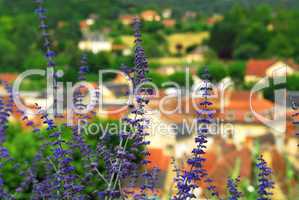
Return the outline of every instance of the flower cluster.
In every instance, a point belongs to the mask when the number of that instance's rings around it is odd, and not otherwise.
[[[49,27],[48,26],[46,22],[47,17],[46,14],[46,10],[43,6],[44,0],[32,0],[37,4],[37,8],[35,10],[36,15],[37,13],[40,23],[39,29],[40,28],[43,40],[43,45],[45,50],[45,54],[44,52],[47,62],[47,66],[52,69],[54,69],[54,79],[52,80],[53,84],[54,91],[53,100],[53,109],[55,113],[55,117],[59,117],[58,113],[57,112],[57,105],[58,101],[56,92],[57,90],[57,75],[55,72],[55,65],[56,67],[55,58],[56,54],[54,50],[52,50],[52,47],[50,37],[48,30]]]
[[[231,178],[230,177],[227,181],[227,186],[229,194],[229,196],[228,200],[237,200],[241,198],[243,193],[239,192],[238,187],[238,183],[240,182],[240,178],[238,176],[238,178],[234,180]]]
[[[258,188],[258,192],[259,196],[257,200],[271,200],[272,193],[270,190],[274,188],[274,183],[271,179],[272,170],[268,167],[266,162],[265,161],[261,155],[258,159],[258,163],[256,165],[259,171],[258,176],[258,183],[259,181]]]
[[[146,165],[150,163],[147,159],[149,152],[144,147],[150,143],[145,139],[148,134],[146,130],[149,122],[146,118],[146,108],[145,108],[149,101],[148,96],[150,90],[143,86],[149,81],[147,77],[148,67],[146,58],[141,44],[140,21],[136,18],[134,23],[135,39],[135,64],[133,68],[129,69],[128,68],[124,69],[132,80],[134,89],[135,98],[133,102],[129,104],[130,110],[128,116],[123,119],[123,128],[119,138],[119,145],[115,148],[115,152],[110,151],[110,155],[113,159],[109,161],[110,164],[106,162],[106,165],[111,167],[109,171],[108,186],[105,191],[99,193],[102,197],[104,196],[108,199],[116,198],[118,195],[131,196],[135,199],[146,199],[148,190],[154,190],[155,178],[158,170],[155,168],[151,171],[146,170]],[[138,179],[142,179],[146,182],[140,186],[140,192],[136,192],[133,194],[130,188],[134,188]],[[127,188],[121,191],[119,186],[123,180],[128,182]],[[137,164],[137,157],[138,153],[142,157],[141,161]],[[102,154],[107,154],[107,152]]]
[[[46,14],[46,10],[43,6],[44,0],[34,0],[35,4],[36,2],[38,6],[35,10],[36,15],[37,14],[40,21],[40,23],[39,27],[41,30],[44,43],[45,53],[46,58],[48,63],[48,67],[55,67],[55,60],[54,62],[55,53],[51,48],[51,42],[49,38],[48,26],[46,23],[47,16],[44,14]]]
[[[296,126],[298,125],[299,121],[295,119],[299,116],[299,112],[297,111],[298,107],[298,105],[294,102],[296,101],[292,101],[292,108],[295,112],[296,111],[293,115],[292,113],[293,121],[293,125]],[[299,137],[299,132],[294,133]],[[299,147],[299,143],[297,146]]]
[[[11,112],[12,112],[13,103],[12,90],[6,82],[1,83],[5,86],[7,93],[8,94],[6,99],[2,97],[0,97],[0,170],[4,165],[5,163],[11,160],[9,153],[6,147],[2,146],[5,140],[5,132],[7,128],[8,118],[9,117]],[[8,199],[12,199],[11,195],[5,191],[4,186],[4,181],[3,176],[4,175],[0,174],[0,197]]]
[[[147,59],[145,56],[145,53],[143,48],[141,44],[142,43],[141,34],[140,30],[141,26],[140,20],[137,18],[135,18],[133,27],[134,26],[135,46],[135,59],[133,72],[134,72],[133,82],[134,84],[134,88],[138,89],[138,87],[150,80],[147,77],[147,75],[149,71]]]
[[[216,190],[215,186],[212,185],[212,179],[208,178],[208,175],[206,169],[204,169],[204,163],[206,159],[204,157],[206,147],[207,139],[207,135],[209,131],[209,126],[213,121],[213,117],[216,112],[209,107],[213,104],[208,99],[211,94],[212,90],[211,84],[209,81],[210,75],[206,69],[203,75],[203,86],[200,88],[200,92],[203,99],[199,104],[200,110],[197,111],[198,116],[197,121],[197,134],[195,138],[196,147],[192,151],[192,156],[187,161],[189,169],[182,172],[176,179],[178,192],[172,200],[184,200],[190,198],[195,198],[195,195],[193,194],[194,190],[199,187],[198,184],[199,181],[205,181],[208,185],[208,189],[211,193],[212,196],[219,197],[218,193]]]

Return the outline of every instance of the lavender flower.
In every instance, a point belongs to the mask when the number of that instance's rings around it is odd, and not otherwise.
[[[0,169],[2,168],[5,163],[11,160],[9,153],[7,148],[2,145],[5,141],[5,132],[7,128],[8,119],[12,111],[12,99],[13,101],[12,94],[12,90],[10,86],[5,82],[2,82],[8,94],[8,99],[6,100],[5,101],[3,97],[0,97]],[[0,174],[0,197],[7,199],[13,199],[11,195],[7,192],[5,191],[4,186],[4,179],[2,178],[3,174]]]
[[[133,197],[135,199],[148,199],[147,195],[147,191],[154,191],[154,187],[157,181],[156,179],[159,170],[156,166],[151,170],[146,170],[146,166],[150,161],[146,159],[150,154],[146,149],[146,146],[151,143],[145,139],[149,133],[145,130],[148,126],[149,122],[145,117],[146,111],[145,107],[149,102],[148,95],[151,95],[151,90],[145,87],[146,83],[150,81],[147,76],[149,70],[147,60],[145,56],[143,47],[141,45],[142,42],[140,29],[141,25],[139,18],[135,18],[133,26],[134,26],[135,46],[135,53],[134,70],[133,68],[134,75],[133,79],[134,87],[134,93],[136,97],[136,101],[135,108],[133,105],[132,108],[131,113],[135,115],[134,120],[129,120],[129,121],[135,130],[135,132],[132,136],[133,143],[130,149],[137,153],[138,149],[140,153],[141,147],[145,147],[145,148],[141,153],[143,155],[143,159],[140,163],[143,167],[143,171],[140,176],[145,182],[140,187],[140,191],[134,194]],[[138,178],[138,174],[135,174],[132,178],[134,183],[134,179]]]
[[[196,147],[192,151],[192,157],[187,160],[188,165],[190,166],[190,170],[185,170],[176,177],[175,182],[176,180],[178,190],[177,194],[173,198],[173,200],[184,200],[188,198],[194,198],[193,189],[198,188],[197,181],[205,181],[208,185],[208,189],[211,193],[212,196],[219,197],[218,193],[216,190],[215,186],[212,185],[212,179],[208,178],[207,171],[202,167],[206,159],[202,156],[205,154],[207,139],[206,133],[207,134],[209,130],[208,125],[212,123],[213,117],[215,111],[210,109],[208,106],[213,105],[208,99],[212,90],[211,85],[209,82],[209,75],[207,69],[203,75],[203,85],[200,89],[204,100],[199,103],[201,110],[197,111],[198,115],[197,122],[198,123],[197,130],[198,132],[195,138]]]
[[[144,83],[148,81],[147,75],[149,71],[147,60],[147,59],[145,56],[144,50],[141,44],[142,42],[140,29],[141,25],[140,20],[137,18],[135,18],[133,23],[135,40],[135,63],[134,61],[135,66],[133,72],[134,70],[134,77],[133,81],[135,88],[138,88],[139,85]]]
[[[230,178],[227,181],[227,188],[229,193],[229,197],[228,200],[237,200],[241,198],[242,194],[243,193],[239,192],[238,187],[238,183],[240,182],[240,178],[238,176],[238,178],[234,180]]]
[[[87,74],[89,70],[88,63],[88,59],[86,53],[84,53],[81,58],[81,65],[79,69],[79,81],[85,81],[86,79],[85,74],[86,76],[86,72]]]
[[[258,192],[259,196],[257,200],[271,200],[271,198],[272,194],[270,190],[274,188],[274,183],[271,179],[272,170],[268,167],[266,162],[265,161],[261,155],[258,159],[258,163],[256,165],[259,171],[258,176]]]
[[[80,192],[84,189],[80,184],[76,183],[77,176],[74,173],[75,168],[71,164],[72,160],[72,151],[69,149],[65,149],[66,144],[67,145],[66,141],[62,137],[62,133],[56,129],[56,125],[54,124],[53,120],[48,118],[48,114],[42,111],[41,110],[43,122],[48,125],[47,129],[50,133],[49,137],[54,139],[51,143],[52,147],[52,156],[48,157],[49,160],[55,170],[55,181],[58,185],[58,191],[61,190],[60,197],[64,199],[78,199],[82,198]]]
[[[75,169],[71,164],[72,160],[72,151],[69,149],[64,149],[67,144],[62,138],[61,132],[57,130],[54,120],[49,118],[47,113],[45,111],[41,111],[43,123],[48,125],[47,129],[50,133],[49,138],[52,138],[53,141],[51,142],[53,155],[48,157],[49,165],[53,167],[55,171],[55,180],[57,187],[56,187],[59,198],[70,199],[78,199],[82,197],[79,194],[83,188],[81,185],[75,184],[76,177],[73,173]],[[42,36],[44,41],[45,55],[48,63],[48,67],[54,68],[56,64],[54,60],[55,52],[51,48],[51,43],[49,38],[48,27],[45,20],[46,18],[46,11],[43,7],[43,0],[35,0],[38,6],[38,7],[35,11],[39,18],[40,22],[40,28],[42,32]],[[57,103],[56,94],[54,94],[54,108],[55,116],[57,116],[56,113]],[[56,93],[57,86],[56,81],[56,75],[55,73],[53,82],[54,88],[54,93]]]
[[[294,126],[297,126],[299,123],[299,121],[294,119],[299,116],[299,112],[295,112],[296,113],[292,114],[293,120],[293,122],[292,122]],[[292,98],[292,109],[295,111],[298,109],[298,106]],[[297,131],[296,136],[299,137],[299,132],[298,133]],[[299,144],[296,145],[299,147]]]
[[[136,18],[134,23],[135,39],[135,57],[134,68],[129,69],[125,69],[125,71],[131,73],[127,75],[132,79],[135,98],[133,103],[130,104],[130,114],[123,119],[123,129],[119,135],[120,137],[120,142],[114,153],[115,157],[115,161],[111,165],[111,169],[108,174],[110,180],[106,191],[100,193],[100,195],[106,195],[105,198],[108,199],[117,198],[117,194],[125,197],[128,195],[133,195],[133,199],[147,199],[147,191],[154,191],[155,176],[157,169],[150,171],[146,170],[145,166],[150,162],[147,159],[149,152],[144,147],[150,143],[144,139],[149,134],[146,130],[149,122],[145,117],[146,111],[145,106],[149,103],[148,96],[150,91],[143,86],[148,82],[147,74],[148,72],[148,66],[144,51],[141,45],[140,21]],[[140,186],[140,191],[133,194],[129,189],[123,191],[119,190],[120,180],[129,180],[129,187],[135,187],[138,178],[145,180],[145,183]],[[143,158],[138,165],[136,155],[141,154]],[[114,193],[114,197],[110,195]],[[141,173],[140,170],[144,170]]]
[[[47,61],[47,65],[49,68],[53,68],[54,73],[53,84],[53,90],[54,88],[53,95],[53,105],[54,113],[55,117],[60,117],[62,116],[58,116],[57,109],[57,79],[56,81],[57,77],[55,70],[55,68],[56,64],[54,59],[55,59],[56,54],[52,49],[51,42],[49,36],[48,30],[48,26],[46,23],[46,10],[43,6],[44,0],[32,0],[37,4],[37,8],[35,9],[35,13],[36,13],[39,19],[40,24],[39,28],[40,28],[43,39],[44,44],[45,54],[44,52]]]
[[[55,60],[54,62],[55,53],[51,48],[51,43],[49,37],[48,29],[48,25],[46,23],[46,10],[43,6],[44,0],[34,0],[38,7],[35,10],[35,12],[38,16],[40,23],[39,29],[40,28],[44,43],[45,52],[45,56],[47,60],[48,63],[48,67],[55,67]]]

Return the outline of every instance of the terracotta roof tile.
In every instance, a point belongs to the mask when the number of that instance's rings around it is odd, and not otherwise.
[[[150,162],[147,166],[148,169],[153,169],[151,168],[157,167],[162,171],[166,171],[170,168],[169,167],[171,160],[171,158],[163,153],[163,150],[158,148],[149,148],[148,150],[150,154],[148,158],[148,159]]]
[[[282,155],[278,152],[276,148],[274,148],[271,150],[272,160],[272,165],[273,173],[275,174],[278,179],[282,180],[284,179],[286,174],[285,175],[286,169],[286,163],[285,163],[283,155]]]
[[[141,14],[142,19],[143,18],[152,17],[159,16],[159,15],[156,11],[152,10],[145,10],[147,11],[143,11]]]
[[[243,149],[230,152],[230,153],[224,155],[223,154],[219,160],[214,162],[214,166],[212,169],[208,170],[208,172],[210,176],[214,181],[215,186],[217,187],[217,191],[221,194],[225,194],[226,190],[226,185],[227,179],[230,173],[234,168],[236,166],[236,162],[239,158],[240,162],[240,176],[243,177],[250,178],[251,174],[252,167],[250,166],[252,165],[251,154],[250,150],[246,148],[243,148]]]
[[[173,27],[176,23],[177,22],[173,19],[164,19],[162,22],[164,26],[169,27]]]
[[[16,80],[16,79],[18,75],[19,74],[11,73],[0,73],[0,79],[1,81],[5,81],[9,83],[11,83]]]
[[[250,91],[237,90],[233,90],[235,91],[232,91],[228,94],[231,101],[249,101],[250,97]],[[252,95],[252,99],[261,99],[261,95],[255,93],[255,94]]]
[[[263,60],[252,59],[248,61],[246,67],[246,75],[251,75],[259,77],[264,77],[266,74],[266,70],[274,64],[280,60],[275,59]],[[295,69],[299,69],[299,65],[295,63],[292,59],[287,59],[289,60],[283,60],[284,63],[291,67]]]
[[[258,77],[262,77],[266,75],[266,71],[271,65],[275,64],[276,60],[272,59],[268,60],[258,60],[252,59],[248,61],[246,67],[246,75],[253,75]]]
[[[252,122],[259,122],[254,116],[252,111],[254,111],[258,113],[259,114],[266,115],[270,115],[274,105],[273,104],[272,102],[257,95],[253,95],[253,96],[250,103],[250,93],[241,91],[242,92],[233,92],[228,103],[225,107],[224,109],[225,113],[218,117],[220,117],[225,118],[223,119],[227,121],[242,122],[246,122],[246,120]],[[250,120],[248,119],[251,118]]]

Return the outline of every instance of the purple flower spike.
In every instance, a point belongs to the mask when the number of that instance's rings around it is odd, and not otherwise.
[[[258,176],[258,192],[259,196],[257,200],[271,200],[271,196],[273,195],[271,191],[274,187],[274,183],[271,179],[272,172],[271,168],[268,167],[266,162],[261,155],[258,159],[258,163],[256,165],[259,171]]]
[[[7,128],[8,119],[12,111],[12,103],[11,103],[13,98],[12,89],[6,82],[2,82],[2,84],[6,90],[8,94],[8,99],[4,99],[1,95],[0,100],[0,168],[2,168],[5,163],[11,160],[11,158],[9,152],[7,148],[2,145],[5,141],[5,132]],[[6,199],[12,199],[12,195],[5,191],[4,186],[5,181],[4,180],[2,176],[2,174],[0,174],[0,197]]]
[[[229,196],[228,200],[237,200],[241,198],[243,193],[239,192],[238,187],[238,183],[240,182],[240,178],[238,176],[238,178],[234,180],[230,178],[227,181],[227,186],[229,194]]]
[[[213,104],[208,99],[212,90],[211,85],[208,79],[210,77],[207,71],[205,69],[205,73],[202,75],[204,83],[200,90],[202,93],[203,101],[199,103],[199,106],[202,110],[197,111],[198,116],[196,120],[197,124],[197,135],[195,138],[196,147],[192,151],[192,156],[186,161],[190,169],[189,170],[185,170],[177,175],[176,179],[175,179],[178,191],[176,195],[171,199],[176,200],[183,200],[195,197],[193,193],[194,189],[199,187],[196,182],[203,181],[208,184],[208,189],[211,195],[219,199],[219,195],[214,185],[212,185],[212,179],[208,178],[207,171],[203,167],[204,163],[206,160],[203,156],[205,152],[207,140],[207,134],[209,130],[208,125],[213,122],[213,117],[215,112],[208,107]]]

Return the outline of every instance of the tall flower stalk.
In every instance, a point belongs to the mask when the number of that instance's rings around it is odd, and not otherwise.
[[[258,176],[258,190],[259,198],[258,196],[257,200],[271,200],[271,196],[274,194],[270,191],[274,188],[274,183],[271,179],[272,172],[271,168],[268,167],[266,161],[262,158],[264,157],[260,156],[256,165],[259,171]]]
[[[203,79],[203,85],[200,89],[200,92],[203,99],[198,105],[200,109],[197,112],[197,134],[195,138],[196,147],[192,151],[192,156],[187,161],[189,169],[183,171],[179,175],[175,180],[176,180],[178,192],[173,198],[173,200],[185,200],[189,198],[195,198],[195,195],[193,194],[194,190],[199,187],[198,184],[201,180],[208,184],[208,188],[211,192],[211,195],[217,197],[219,196],[214,185],[212,185],[212,180],[208,176],[206,169],[204,169],[204,163],[206,159],[204,157],[206,147],[207,139],[207,135],[209,131],[209,126],[213,121],[215,111],[209,107],[213,104],[207,99],[210,97],[212,90],[211,84],[209,81],[210,76],[206,69],[202,77]]]
[[[148,64],[141,43],[142,42],[140,30],[140,21],[136,18],[134,22],[135,50],[135,56],[134,67],[129,69],[125,69],[132,81],[133,85],[134,102],[130,103],[129,108],[130,108],[129,115],[123,119],[123,128],[120,134],[120,141],[118,146],[115,151],[115,159],[111,162],[112,169],[109,173],[109,182],[106,191],[99,193],[105,196],[105,199],[111,199],[116,198],[119,196],[123,196],[132,195],[134,199],[147,199],[146,192],[154,189],[155,175],[157,172],[157,168],[152,171],[147,171],[145,166],[150,162],[147,159],[150,153],[146,150],[146,146],[150,143],[145,139],[148,134],[146,130],[149,122],[146,118],[146,106],[149,102],[148,95],[150,95],[151,90],[145,87],[145,84],[150,80],[147,78],[148,68]],[[143,178],[146,182],[140,186],[140,192],[132,194],[132,191],[121,189],[121,182],[127,180],[129,183],[128,187],[134,187],[138,178]],[[138,164],[136,155],[141,154],[142,158]]]
[[[7,97],[9,97],[5,99],[2,97],[0,97],[0,170],[4,165],[11,160],[9,153],[7,148],[3,146],[3,145],[5,141],[5,134],[7,127],[8,119],[12,111],[13,102],[12,91],[11,87],[5,82],[2,82],[7,92]],[[6,191],[5,192],[4,185],[5,184],[2,173],[1,175],[0,173],[0,197],[2,198],[9,199],[13,199],[11,195]]]
[[[229,194],[228,200],[237,200],[241,198],[242,197],[242,193],[238,190],[238,185],[240,181],[240,180],[239,176],[238,178],[234,180],[231,178],[230,177],[227,181],[227,187]]]
[[[295,112],[296,113],[292,114],[293,120],[293,126],[294,126],[296,127],[299,123],[299,121],[295,119],[298,118],[299,114],[298,110],[298,106],[293,99],[292,104],[292,108]],[[299,132],[297,132],[295,133],[298,138],[299,136]],[[299,147],[299,144],[297,144],[297,147]]]
[[[49,164],[55,172],[54,180],[56,183],[56,187],[54,188],[56,191],[56,195],[58,198],[69,199],[78,199],[83,197],[79,194],[83,187],[79,184],[75,183],[77,178],[75,174],[73,173],[75,169],[71,164],[73,160],[72,157],[72,151],[69,149],[67,149],[68,144],[63,138],[62,133],[57,128],[53,119],[51,119],[47,112],[39,107],[40,113],[42,115],[43,123],[47,125],[47,129],[49,133],[49,138],[53,139],[52,140],[51,145],[52,155],[48,157]],[[45,51],[45,55],[47,62],[48,68],[52,68],[54,74],[53,81],[53,94],[54,100],[53,104],[54,116],[58,116],[57,113],[57,84],[55,68],[56,64],[54,60],[55,56],[55,52],[52,50],[50,38],[49,37],[48,26],[46,22],[46,10],[43,6],[44,0],[34,0],[35,3],[37,3],[37,7],[35,11],[38,16],[40,23],[39,29],[40,28],[43,39],[43,43]]]
[[[52,82],[53,86],[53,106],[54,116],[58,118],[57,109],[57,76],[55,70],[56,65],[55,58],[56,54],[54,50],[53,51],[52,46],[48,29],[49,28],[46,22],[47,17],[46,14],[46,10],[43,6],[44,0],[32,0],[37,4],[37,8],[35,9],[35,13],[36,13],[39,19],[40,25],[39,23],[39,28],[40,28],[43,41],[44,52],[46,60],[47,60],[47,67],[53,71],[53,78]]]

